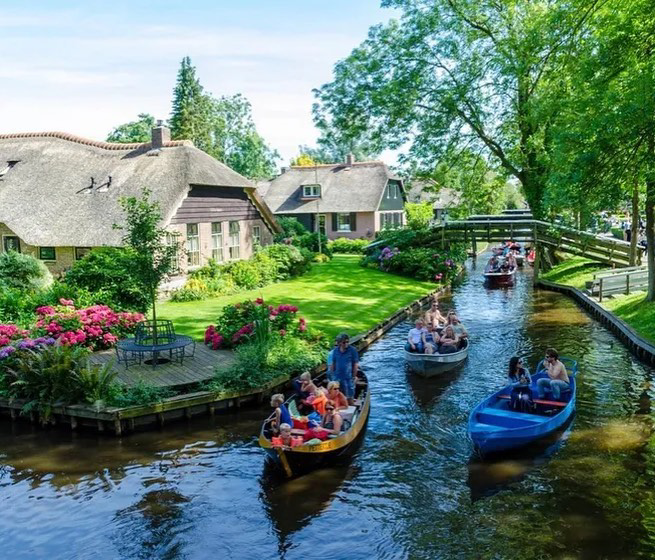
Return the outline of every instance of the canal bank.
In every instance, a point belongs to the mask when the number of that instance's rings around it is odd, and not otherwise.
[[[649,444],[652,434],[653,371],[634,359],[613,334],[561,294],[533,289],[530,269],[521,270],[514,289],[486,290],[481,277],[486,255],[469,264],[468,276],[441,305],[455,308],[465,322],[474,342],[468,361],[458,370],[431,381],[407,373],[400,357],[410,322],[401,322],[372,344],[362,358],[372,390],[371,415],[362,447],[349,466],[316,472],[289,482],[280,482],[266,464],[256,439],[269,406],[230,410],[214,417],[196,417],[169,425],[165,431],[137,432],[118,438],[99,437],[92,432],[42,431],[22,423],[0,425],[0,494],[7,515],[0,517],[0,547],[12,559],[80,560],[94,557],[115,558],[283,558],[290,560],[312,558],[506,559],[563,558],[587,559],[652,557],[655,536],[655,449]],[[573,423],[554,439],[487,463],[476,459],[466,435],[466,420],[473,405],[503,383],[509,356],[519,354],[533,367],[549,345],[579,360],[578,409]],[[339,538],[330,538],[337,527]]]

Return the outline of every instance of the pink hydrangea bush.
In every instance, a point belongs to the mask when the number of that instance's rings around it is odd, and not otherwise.
[[[280,337],[291,336],[309,339],[309,333],[306,318],[296,318],[298,307],[287,304],[276,306],[266,305],[263,299],[259,298],[253,301],[247,301],[224,307],[215,325],[211,325],[206,328],[204,340],[207,345],[214,349],[225,348],[230,348],[246,342],[251,339],[257,324],[264,323],[270,326],[271,331]]]

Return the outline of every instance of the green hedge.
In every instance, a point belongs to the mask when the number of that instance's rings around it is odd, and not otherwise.
[[[334,253],[363,254],[365,253],[365,248],[372,243],[367,239],[357,239],[339,238],[329,242],[328,245],[329,249]]]

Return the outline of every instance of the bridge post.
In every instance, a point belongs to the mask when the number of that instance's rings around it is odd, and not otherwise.
[[[539,280],[540,260],[540,253],[541,251],[538,242],[538,237],[537,226],[536,223],[533,227],[533,241],[535,253],[534,270],[533,279],[533,283],[537,284]]]
[[[472,234],[472,252],[474,257],[477,256],[477,243],[476,239],[475,230],[473,230],[471,236]]]

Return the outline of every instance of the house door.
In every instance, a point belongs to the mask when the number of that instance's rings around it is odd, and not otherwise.
[[[326,224],[326,215],[324,214],[320,214],[319,217],[319,232],[324,235],[327,235]]]
[[[20,239],[16,236],[3,236],[3,250],[6,252],[12,251],[21,252],[20,245]]]

